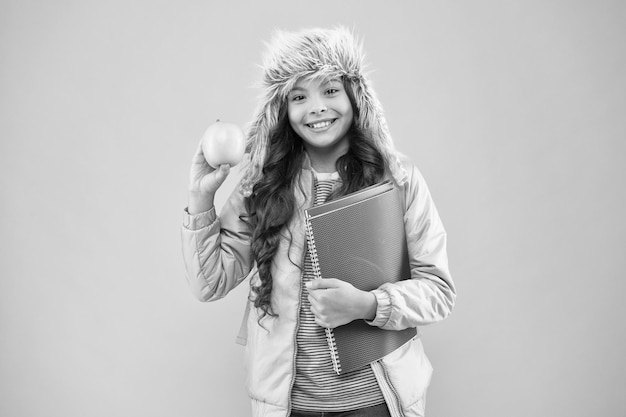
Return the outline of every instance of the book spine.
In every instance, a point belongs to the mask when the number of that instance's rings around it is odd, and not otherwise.
[[[308,212],[306,212],[306,218],[305,225],[307,242],[310,254],[310,258],[313,270],[313,274],[316,279],[321,278],[321,270],[320,272],[318,257],[312,228],[310,220],[310,216]],[[326,328],[325,331],[328,345],[334,370],[338,375],[341,374],[341,366],[339,360],[335,338],[331,328]]]

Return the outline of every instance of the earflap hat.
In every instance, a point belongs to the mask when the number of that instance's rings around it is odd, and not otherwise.
[[[260,179],[269,148],[269,137],[273,127],[278,123],[280,111],[288,95],[300,78],[340,78],[349,82],[352,88],[358,112],[355,122],[382,154],[393,177],[398,184],[404,183],[408,176],[402,165],[393,144],[384,116],[382,108],[364,73],[364,54],[362,46],[347,28],[339,27],[333,29],[310,29],[297,32],[276,31],[272,40],[268,45],[268,51],[263,62],[262,95],[256,115],[249,128],[247,144],[250,159],[245,167],[241,184],[241,192],[245,195],[250,195],[252,188]]]

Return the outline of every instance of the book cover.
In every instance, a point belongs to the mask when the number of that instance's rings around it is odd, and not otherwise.
[[[341,279],[364,291],[371,291],[386,283],[411,278],[403,217],[404,213],[398,189],[390,182],[383,182],[321,205],[306,210],[308,243],[316,277]],[[342,326],[326,330],[327,337],[335,371],[339,374],[350,372],[377,360],[406,343],[416,335],[416,328],[399,331],[385,330],[369,325],[363,320],[357,320]]]

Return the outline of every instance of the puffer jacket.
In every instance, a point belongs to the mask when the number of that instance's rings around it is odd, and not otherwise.
[[[400,282],[385,284],[373,292],[378,302],[376,317],[371,324],[386,329],[399,330],[411,327],[418,328],[418,335],[410,342],[371,365],[392,416],[422,416],[424,412],[424,397],[431,378],[432,367],[423,349],[419,327],[439,321],[449,315],[455,302],[456,292],[449,272],[446,248],[446,233],[422,175],[414,165],[405,160],[404,165],[409,175],[408,180],[402,185],[405,210],[405,226],[410,259],[411,278]],[[238,342],[245,344],[246,353],[247,389],[252,402],[252,416],[257,417],[287,417],[291,409],[291,390],[295,375],[296,340],[302,269],[293,262],[303,262],[305,253],[305,233],[303,209],[312,206],[313,174],[308,161],[303,168],[299,179],[301,187],[295,187],[299,208],[290,223],[272,265],[273,286],[270,305],[277,316],[265,316],[259,325],[260,311],[249,301]],[[251,254],[249,229],[241,217],[246,215],[243,195],[236,189],[227,201],[218,218],[214,209],[197,215],[185,214],[182,231],[182,247],[188,283],[195,296],[202,301],[212,301],[222,298],[249,276],[253,286],[260,282]]]

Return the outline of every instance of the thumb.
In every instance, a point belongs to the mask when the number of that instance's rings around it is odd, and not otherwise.
[[[222,164],[219,168],[204,176],[201,181],[201,189],[211,193],[215,193],[223,183],[227,177],[230,171],[230,166],[227,164]]]
[[[213,187],[217,190],[224,182],[228,176],[230,172],[230,165],[226,164],[221,164],[213,173],[213,179],[214,183]]]
[[[340,281],[336,279],[332,278],[325,279],[320,277],[319,279],[315,279],[307,283],[307,289],[311,290],[324,289],[336,288],[340,286]]]
[[[220,186],[225,180],[230,172],[230,165],[228,164],[222,164],[216,171],[216,175],[215,177],[216,181]]]

